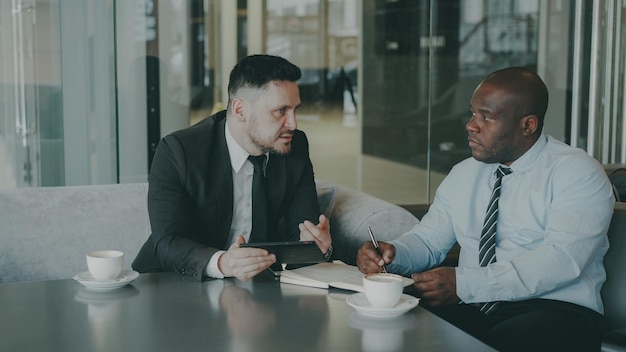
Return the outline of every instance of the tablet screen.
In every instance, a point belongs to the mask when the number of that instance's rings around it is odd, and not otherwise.
[[[263,248],[276,255],[278,264],[305,264],[325,262],[324,255],[314,241],[287,241],[285,242],[255,242],[242,244],[240,247],[246,247]]]

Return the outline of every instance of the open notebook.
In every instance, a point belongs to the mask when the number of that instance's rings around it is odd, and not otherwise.
[[[360,272],[356,266],[349,265],[339,261],[326,262],[290,270],[283,271],[280,276],[280,282],[283,283],[328,289],[330,287],[359,292],[364,292],[362,281],[364,274]],[[404,278],[404,287],[412,284],[413,280],[409,278]]]

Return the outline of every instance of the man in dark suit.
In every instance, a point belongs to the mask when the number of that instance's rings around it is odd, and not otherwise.
[[[319,212],[313,170],[308,151],[308,142],[305,134],[297,129],[296,110],[301,103],[297,83],[301,76],[300,69],[283,58],[266,55],[252,55],[241,60],[231,71],[228,89],[229,99],[227,109],[207,118],[195,125],[164,137],[158,145],[149,174],[148,208],[152,233],[133,262],[132,267],[139,272],[172,271],[200,280],[204,277],[234,277],[246,281],[275,263],[276,257],[261,248],[240,248],[241,244],[251,241],[315,241],[328,259],[333,252],[328,219]],[[267,232],[257,238],[252,225],[252,184],[254,167],[248,157],[265,155]],[[278,224],[281,219],[286,223],[287,234],[278,234]]]

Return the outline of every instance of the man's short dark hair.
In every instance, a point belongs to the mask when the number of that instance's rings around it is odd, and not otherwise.
[[[532,114],[536,115],[539,121],[539,131],[543,127],[543,123],[548,104],[549,96],[547,87],[540,77],[533,70],[523,67],[509,67],[494,72],[487,76],[483,82],[495,85],[504,89],[511,94],[514,95],[518,102],[518,113],[520,117]]]
[[[231,98],[240,88],[260,88],[272,81],[286,81],[297,82],[301,77],[301,71],[298,67],[282,57],[269,55],[262,55],[251,55],[244,58],[234,67],[230,74],[228,89],[228,93]]]

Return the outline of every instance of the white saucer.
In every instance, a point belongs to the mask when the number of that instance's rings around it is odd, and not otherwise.
[[[405,314],[397,317],[387,318],[381,321],[383,319],[365,316],[355,311],[348,317],[347,322],[349,326],[355,329],[366,331],[375,330],[382,331],[380,330],[403,331],[411,329],[418,324],[418,319],[416,315],[412,314]]]
[[[357,310],[357,312],[364,316],[378,318],[393,318],[401,315],[416,307],[420,299],[406,294],[402,295],[399,302],[394,307],[388,308],[375,308],[371,306],[364,293],[356,293],[349,296],[346,301],[350,306]]]
[[[132,285],[116,289],[102,291],[100,290],[95,290],[85,287],[80,287],[77,291],[74,297],[76,301],[78,301],[82,303],[98,305],[104,305],[119,301],[139,294],[139,290]]]
[[[138,278],[139,274],[138,272],[131,270],[122,270],[119,277],[114,280],[107,280],[101,281],[95,280],[91,274],[87,271],[77,274],[72,278],[77,281],[84,286],[89,289],[95,291],[107,291],[117,289],[125,286],[131,283]]]

